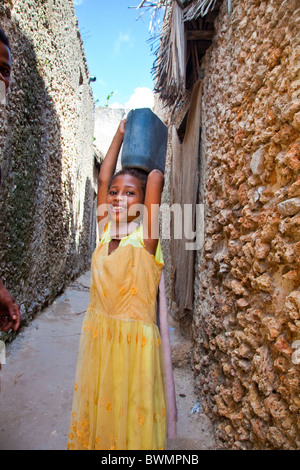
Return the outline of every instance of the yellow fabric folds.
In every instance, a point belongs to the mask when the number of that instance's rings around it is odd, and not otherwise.
[[[143,246],[142,231],[140,227],[134,232],[121,240],[119,247],[108,256],[109,223],[92,257],[90,304],[83,323],[79,351],[75,382],[72,412],[68,443],[68,449],[81,450],[153,450],[164,449],[165,443],[167,418],[163,354],[160,335],[156,322],[156,299],[161,270],[163,266],[160,245],[154,257]]]
[[[143,236],[143,226],[139,225],[136,230],[127,236],[122,238],[120,242],[120,246],[126,246],[130,244],[137,247],[144,247]],[[111,240],[110,234],[111,222],[108,222],[102,234],[101,243],[109,243]],[[158,242],[155,255],[154,257],[158,263],[164,263],[163,256],[160,239],[158,239]]]

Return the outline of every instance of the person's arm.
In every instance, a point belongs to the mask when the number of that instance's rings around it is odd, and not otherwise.
[[[150,172],[148,176],[145,196],[145,200],[144,204],[145,208],[143,218],[143,227],[144,243],[146,248],[150,253],[154,255],[157,247],[159,236],[159,209],[161,201],[161,194],[163,189],[164,183],[164,176],[160,170],[156,169]]]
[[[19,328],[21,319],[19,308],[12,296],[0,280],[0,331],[7,331],[12,327],[14,332]]]
[[[111,178],[115,171],[120,150],[123,142],[125,130],[125,126],[126,120],[122,120],[120,123],[118,128],[107,153],[104,159],[100,169],[98,180],[97,209],[98,207],[97,218],[98,223],[100,223],[102,219],[106,218],[105,211],[99,210],[99,206],[104,205],[106,201],[107,194],[109,182]]]

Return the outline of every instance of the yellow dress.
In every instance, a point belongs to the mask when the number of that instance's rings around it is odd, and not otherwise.
[[[111,222],[105,228],[100,242],[96,248],[92,258],[91,269],[90,304],[83,323],[77,365],[71,420],[68,441],[68,450],[156,450],[165,448],[167,418],[163,354],[160,335],[156,322],[156,301],[163,261],[160,243],[159,241],[155,256],[148,252],[143,243],[142,225],[129,235],[121,239],[118,248],[108,255],[109,234]]]

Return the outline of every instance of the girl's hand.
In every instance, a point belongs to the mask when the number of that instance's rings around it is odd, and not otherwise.
[[[7,331],[12,327],[14,332],[19,328],[21,317],[19,308],[15,301],[9,292],[4,286],[0,280],[0,331]]]
[[[156,169],[154,169],[149,173],[148,177],[152,178],[158,182],[160,182],[162,185],[162,189],[160,190],[163,190],[165,180],[164,175],[160,170]]]
[[[125,131],[126,119],[123,119],[120,123],[118,128],[118,132],[124,137]]]

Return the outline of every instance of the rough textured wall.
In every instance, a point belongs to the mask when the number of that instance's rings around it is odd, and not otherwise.
[[[300,128],[299,63],[299,4],[296,0],[278,1],[235,0],[231,17],[227,15],[227,2],[223,3],[216,25],[216,35],[204,61],[205,69],[202,126],[202,152],[200,202],[206,203],[205,220],[205,247],[198,253],[194,329],[194,367],[197,385],[206,402],[206,410],[215,418],[217,435],[224,446],[239,449],[255,448],[292,449],[300,448],[299,431],[299,367],[296,363],[293,346],[294,340],[300,340],[300,187],[299,132]]]
[[[117,109],[105,107],[97,107],[95,111],[95,130],[94,128],[95,144],[96,146],[105,157],[115,133],[121,120],[127,115],[129,110],[121,109]],[[121,169],[120,160],[118,162],[117,169]]]
[[[68,0],[18,0],[12,1],[0,0],[0,23],[10,36],[12,52],[12,84],[6,109],[0,107],[0,162],[2,169],[2,182],[0,194],[0,275],[21,306],[23,318],[28,319],[43,306],[52,301],[70,280],[88,266],[94,242],[95,227],[94,204],[96,172],[94,166],[93,142],[94,120],[94,104],[89,82],[89,74],[72,2]]]

